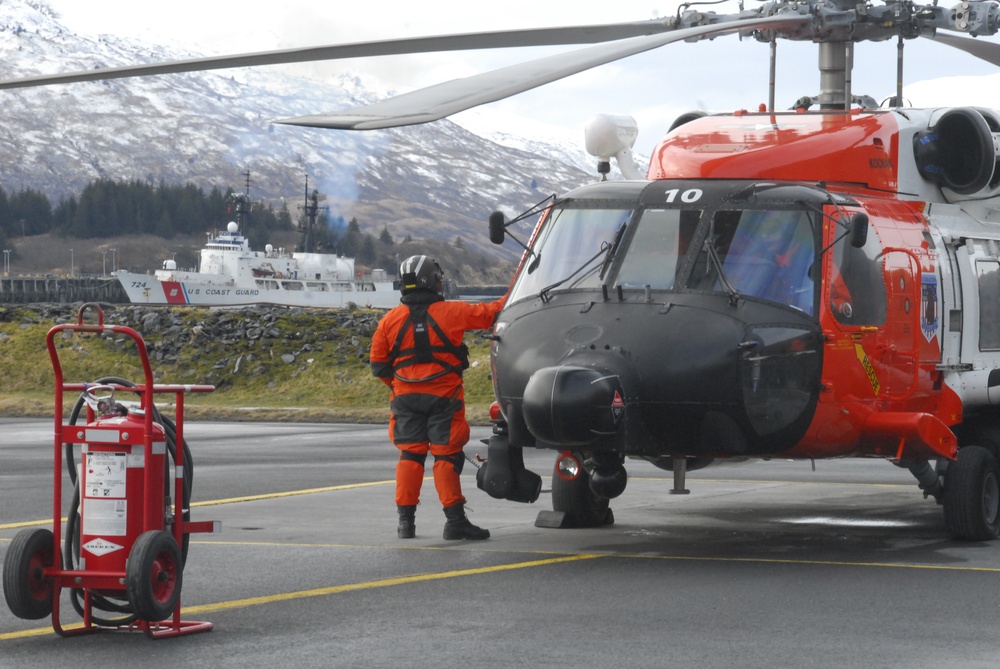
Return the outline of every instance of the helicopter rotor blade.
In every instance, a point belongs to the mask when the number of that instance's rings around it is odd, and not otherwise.
[[[431,122],[470,108],[502,99],[607,63],[683,40],[695,40],[735,32],[794,29],[811,22],[810,16],[793,14],[755,19],[734,21],[673,30],[667,33],[634,37],[609,44],[603,44],[530,61],[469,77],[453,80],[393,97],[376,103],[344,111],[285,119],[276,123],[322,128],[362,130],[379,129]]]
[[[1000,67],[1000,43],[977,39],[945,34],[938,34],[934,36],[927,36],[928,38],[951,47],[964,51],[969,54],[994,65]]]
[[[191,59],[152,64],[93,69],[66,73],[0,80],[0,89],[20,88],[221,69],[406,54],[532,46],[591,44],[665,32],[673,27],[673,19],[658,19],[637,22],[459,34],[309,47]]]

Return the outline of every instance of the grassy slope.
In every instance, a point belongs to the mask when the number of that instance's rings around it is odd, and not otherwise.
[[[326,310],[278,309],[272,336],[253,339],[241,335],[241,321],[251,321],[259,315],[249,310],[219,312],[195,308],[170,309],[169,316],[184,323],[177,333],[142,334],[142,317],[154,309],[108,308],[104,325],[125,325],[141,332],[150,355],[155,384],[208,384],[218,387],[212,394],[191,394],[185,397],[186,416],[200,419],[383,422],[388,419],[386,387],[372,376],[366,359],[371,333],[380,312],[355,311],[345,327]],[[0,375],[7,381],[0,390],[0,415],[52,416],[55,396],[55,373],[45,344],[48,331],[60,320],[77,321],[75,308],[56,315],[31,307],[0,307]],[[123,335],[59,332],[54,338],[65,383],[91,382],[104,377],[120,377],[138,384],[144,380],[138,352],[132,341]],[[465,376],[469,421],[485,424],[493,397],[489,376],[489,343],[471,333],[467,338],[472,365]],[[76,401],[78,393],[65,393],[64,402],[70,408]],[[156,403],[173,403],[173,394],[159,394]],[[211,337],[197,332],[208,323],[215,328]],[[283,353],[297,356],[293,363],[284,361]],[[177,351],[176,360],[162,352]]]

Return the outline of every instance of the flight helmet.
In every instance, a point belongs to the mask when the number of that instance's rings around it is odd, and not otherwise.
[[[415,255],[404,260],[399,266],[399,275],[401,280],[400,287],[401,293],[405,295],[417,290],[423,289],[441,293],[443,289],[443,279],[444,273],[437,261],[426,255]]]

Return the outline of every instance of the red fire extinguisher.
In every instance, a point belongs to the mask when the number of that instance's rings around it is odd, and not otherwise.
[[[25,529],[12,540],[3,564],[4,595],[10,609],[19,618],[38,619],[51,615],[54,631],[65,636],[112,629],[141,631],[154,638],[211,630],[212,623],[181,621],[180,594],[189,534],[220,531],[220,524],[214,521],[193,522],[188,519],[191,490],[191,456],[183,435],[184,395],[190,392],[212,392],[215,387],[192,385],[155,385],[145,344],[137,332],[125,326],[104,325],[102,309],[94,304],[81,306],[76,324],[59,324],[50,330],[46,340],[55,373],[53,529]],[[66,331],[124,334],[134,339],[144,373],[144,383],[138,384],[109,376],[92,383],[65,383],[54,336]],[[71,629],[63,626],[60,619],[60,590],[69,588],[71,603],[83,619],[83,626]],[[176,422],[158,412],[153,400],[154,393],[173,393]],[[63,533],[62,472],[64,463],[74,489]],[[68,423],[64,422],[63,392],[81,393]],[[116,391],[137,395],[138,401],[122,403],[115,399]],[[84,323],[84,314],[89,308],[97,312],[97,323]],[[121,614],[105,619],[100,611]],[[77,420],[86,408],[84,424]],[[80,451],[79,461],[75,462],[74,448]]]
[[[152,422],[152,451],[148,459],[144,451],[145,419],[143,410],[120,410],[111,395],[96,403],[105,405],[105,412],[84,427],[80,466],[79,565],[81,569],[99,571],[127,571],[129,557],[140,562],[155,560],[157,573],[151,577],[161,586],[158,592],[128,592],[128,598],[140,619],[158,620],[166,617],[172,610],[180,593],[182,569],[180,550],[170,533],[172,504],[166,473],[167,445],[165,431],[160,423]],[[147,485],[152,498],[161,499],[160,505],[146,509]],[[140,541],[141,555],[132,556],[135,545]],[[146,555],[151,549],[156,555]]]

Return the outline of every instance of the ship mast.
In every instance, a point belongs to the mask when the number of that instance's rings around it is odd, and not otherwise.
[[[305,198],[304,205],[300,205],[299,209],[303,210],[306,216],[306,221],[304,233],[303,251],[309,253],[314,251],[313,245],[314,245],[312,233],[320,210],[327,210],[330,208],[325,205],[321,207],[317,204],[320,198],[318,191],[314,189],[310,196],[308,181],[308,176],[306,173],[305,178]]]
[[[245,190],[244,194],[240,194],[232,193],[229,198],[231,204],[228,212],[233,213],[233,206],[235,206],[235,212],[236,220],[240,233],[245,234],[244,228],[245,218],[251,207],[250,193],[251,175],[249,168],[243,175],[245,178]]]

